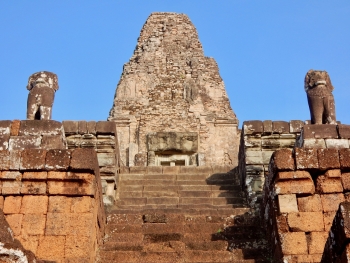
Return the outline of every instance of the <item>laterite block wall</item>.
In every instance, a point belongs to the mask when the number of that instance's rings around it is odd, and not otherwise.
[[[20,241],[25,249],[32,251],[38,259],[59,262],[95,262],[96,252],[104,234],[105,215],[102,200],[102,190],[96,153],[94,149],[76,149],[72,150],[62,149],[47,150],[39,149],[27,149],[18,151],[0,151],[0,207],[3,211],[16,239]]]

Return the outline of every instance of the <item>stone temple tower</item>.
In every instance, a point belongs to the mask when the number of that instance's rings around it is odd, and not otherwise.
[[[216,62],[213,58],[205,57],[196,29],[188,17],[184,14],[168,13],[152,13],[147,20],[141,31],[134,53],[129,62],[124,65],[122,76],[117,86],[113,106],[110,112],[108,120],[116,122],[120,148],[121,160],[126,166],[191,165],[195,166],[212,165],[233,165],[237,164],[239,137],[237,128],[238,120],[230,105],[223,81],[219,74],[219,70]]]

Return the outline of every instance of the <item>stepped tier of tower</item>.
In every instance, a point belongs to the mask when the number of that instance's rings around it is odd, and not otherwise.
[[[189,18],[185,14],[165,13],[153,13],[147,20],[141,31],[134,53],[129,62],[124,65],[123,72],[117,87],[113,105],[108,120],[116,122],[120,147],[121,161],[128,166],[145,166],[160,165],[183,164],[197,166],[216,164],[237,164],[238,140],[239,136],[237,132],[238,121],[230,105],[223,81],[220,76],[217,64],[213,58],[205,57],[197,32]],[[189,149],[181,146],[172,147],[170,151],[155,146],[158,150],[154,151],[148,141],[148,137],[156,134],[160,139],[156,141],[156,146],[162,143],[168,143],[169,139],[175,132],[181,140],[197,141],[197,147]],[[221,139],[217,141],[219,135]]]

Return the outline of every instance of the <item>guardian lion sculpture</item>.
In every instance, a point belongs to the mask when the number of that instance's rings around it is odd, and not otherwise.
[[[32,74],[29,78],[27,88],[29,92],[27,103],[27,120],[50,120],[51,118],[55,92],[59,89],[57,75],[51,72],[42,71]]]
[[[304,85],[307,96],[311,117],[311,124],[336,124],[335,105],[334,98],[332,92],[334,88],[332,84],[329,76],[326,71],[313,70],[309,70],[306,75]]]

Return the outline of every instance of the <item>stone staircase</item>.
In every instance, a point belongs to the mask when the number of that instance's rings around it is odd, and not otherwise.
[[[99,252],[99,262],[243,262],[269,262],[265,236],[258,219],[251,216],[250,210],[246,205],[246,201],[240,188],[239,178],[234,171],[228,172],[228,167],[153,167],[141,168],[133,167],[129,171],[119,174],[118,198],[115,205],[108,211],[106,232],[104,243]]]

